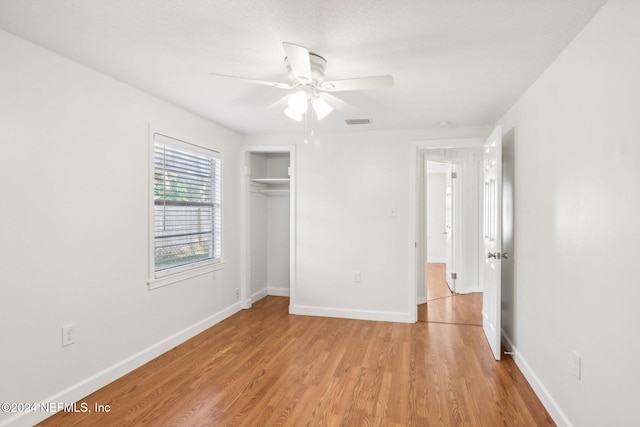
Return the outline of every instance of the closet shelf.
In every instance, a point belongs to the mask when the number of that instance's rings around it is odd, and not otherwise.
[[[277,184],[286,184],[290,183],[290,179],[288,178],[255,178],[250,181],[254,182],[266,184],[270,185]]]

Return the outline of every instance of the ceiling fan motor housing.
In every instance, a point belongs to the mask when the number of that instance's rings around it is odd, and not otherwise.
[[[287,69],[288,76],[291,81],[295,83],[299,83],[302,85],[312,85],[318,87],[321,85],[324,80],[325,73],[327,61],[319,55],[310,52],[309,55],[310,66],[311,76],[312,82],[302,82],[295,76],[293,72],[290,64],[287,57],[285,57],[285,61]]]

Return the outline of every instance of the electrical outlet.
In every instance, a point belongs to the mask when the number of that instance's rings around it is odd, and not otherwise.
[[[572,350],[572,371],[575,377],[580,381],[582,372],[581,371],[581,355],[574,350],[573,352]]]
[[[236,289],[236,299],[239,299],[240,297],[240,290],[238,289]]]
[[[68,324],[70,325],[63,326],[62,329],[62,347],[67,346],[72,344],[76,342],[75,333],[75,324]]]

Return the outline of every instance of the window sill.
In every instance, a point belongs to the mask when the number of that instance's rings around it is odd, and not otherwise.
[[[216,271],[224,268],[224,261],[214,263],[200,267],[178,272],[161,277],[148,280],[147,283],[149,290],[153,290],[162,287],[166,286]]]

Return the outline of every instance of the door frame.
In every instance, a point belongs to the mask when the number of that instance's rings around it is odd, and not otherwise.
[[[411,231],[409,243],[414,250],[414,256],[410,257],[409,281],[410,279],[409,308],[410,322],[417,322],[418,298],[420,286],[424,286],[424,263],[426,259],[426,239],[424,228],[426,213],[424,208],[425,204],[425,181],[424,172],[426,164],[426,157],[427,149],[451,149],[482,146],[486,138],[459,138],[457,139],[442,139],[411,142],[410,159],[410,217]]]
[[[240,209],[240,302],[243,309],[251,308],[252,303],[250,287],[251,279],[251,259],[250,250],[251,240],[250,211],[251,207],[250,200],[251,185],[250,176],[250,154],[255,153],[288,153],[290,165],[289,174],[290,179],[289,190],[289,287],[290,308],[295,305],[296,291],[295,273],[296,269],[296,186],[296,166],[295,145],[265,145],[263,146],[242,146],[240,152],[240,165],[239,169],[241,176]]]

